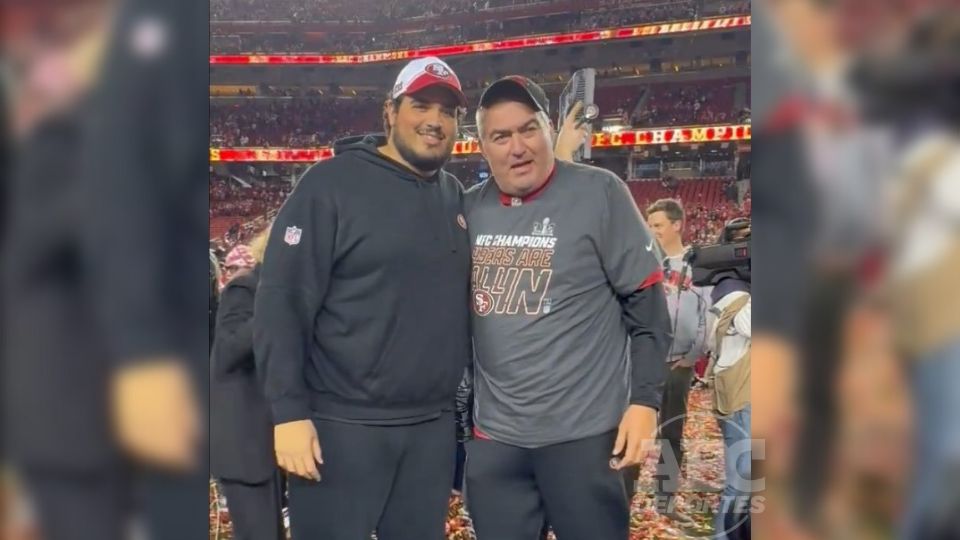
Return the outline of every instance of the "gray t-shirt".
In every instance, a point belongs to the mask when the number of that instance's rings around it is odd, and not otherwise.
[[[611,172],[586,165],[557,162],[553,176],[540,191],[523,199],[504,196],[492,180],[471,189],[464,198],[473,250],[472,292],[475,363],[475,424],[482,434],[500,442],[531,448],[589,437],[614,429],[619,423],[629,400],[629,340],[617,296],[627,296],[661,272],[660,254],[625,184]]]

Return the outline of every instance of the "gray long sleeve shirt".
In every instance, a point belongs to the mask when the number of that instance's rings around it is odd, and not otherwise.
[[[664,258],[664,285],[673,336],[673,342],[668,359],[672,361],[682,360],[685,365],[691,365],[706,352],[707,332],[707,313],[710,307],[710,287],[697,287],[692,284],[692,268],[683,261],[683,254]]]

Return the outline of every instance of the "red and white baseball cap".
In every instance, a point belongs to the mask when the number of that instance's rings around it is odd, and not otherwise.
[[[391,96],[395,99],[403,95],[412,94],[433,85],[441,85],[446,87],[454,93],[462,107],[467,107],[467,100],[462,90],[461,84],[457,76],[449,66],[437,57],[424,57],[409,62],[401,71],[391,92]]]

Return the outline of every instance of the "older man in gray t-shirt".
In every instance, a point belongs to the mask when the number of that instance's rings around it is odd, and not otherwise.
[[[624,183],[610,172],[594,167],[557,161],[553,153],[546,99],[541,89],[523,77],[508,77],[491,85],[482,95],[478,117],[482,153],[490,164],[494,178],[465,194],[465,207],[473,249],[472,296],[475,361],[475,439],[467,445],[466,498],[479,540],[530,539],[547,519],[560,540],[625,540],[628,534],[629,506],[618,470],[642,459],[654,435],[670,338],[659,251]]]

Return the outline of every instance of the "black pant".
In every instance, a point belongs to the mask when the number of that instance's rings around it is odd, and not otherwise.
[[[477,540],[535,540],[539,538],[545,521],[549,523],[559,540],[627,540],[629,532],[629,509],[623,483],[619,472],[609,467],[616,432],[609,432],[594,437],[533,449],[520,448],[484,439],[476,439],[467,443],[465,494],[466,504],[477,534]]]
[[[28,495],[35,505],[43,540],[123,540],[130,537],[131,520],[136,518],[152,540],[187,540],[208,538],[209,532],[209,515],[208,510],[209,482],[205,475],[175,475],[131,470],[119,462],[114,466],[99,469],[81,470],[29,467],[22,469],[24,484]]]
[[[684,458],[683,435],[687,411],[688,396],[694,373],[692,368],[677,367],[668,371],[659,418],[659,436],[661,440],[661,456],[657,467],[658,491],[660,495],[672,495],[678,491],[680,482],[680,468]],[[664,455],[667,451],[672,453]]]
[[[225,479],[217,480],[227,500],[227,504],[233,527],[233,539],[238,540],[283,540],[285,537],[282,518],[283,477],[278,470],[267,482],[252,484]]]
[[[293,540],[359,540],[368,538],[376,530],[379,540],[443,540],[454,472],[456,451],[455,422],[452,413],[445,413],[438,419],[414,425],[394,426],[370,426],[315,419],[324,462],[319,468],[321,480],[317,482],[294,476],[289,477],[291,531]]]
[[[464,444],[458,442],[456,446],[455,474],[453,484],[453,489],[462,492],[463,486],[464,465],[466,456],[465,451]]]

